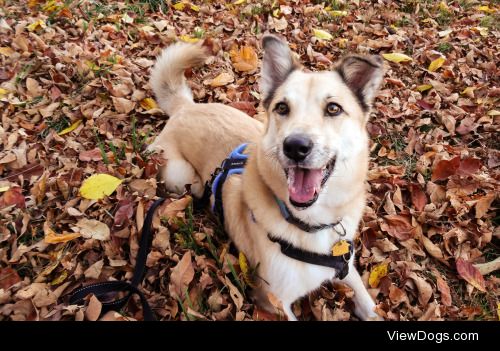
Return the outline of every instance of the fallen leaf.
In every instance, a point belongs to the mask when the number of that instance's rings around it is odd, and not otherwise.
[[[90,238],[102,241],[110,240],[110,229],[106,224],[99,221],[98,220],[82,218],[75,224],[81,234],[85,238]]]
[[[477,289],[483,292],[486,292],[485,283],[483,276],[480,272],[474,265],[467,261],[459,257],[456,261],[456,267],[459,274],[466,281]]]
[[[450,160],[442,160],[437,163],[432,172],[431,181],[442,180],[446,179],[451,176],[456,174],[460,166],[460,155]]]
[[[489,262],[478,264],[474,264],[474,267],[477,268],[480,273],[480,274],[485,275],[500,269],[500,257],[498,257],[494,260]]]
[[[95,295],[92,294],[88,305],[85,311],[85,315],[88,321],[97,321],[101,313],[102,309],[102,304]]]
[[[258,63],[258,58],[256,53],[252,46],[244,46],[240,48],[234,48],[230,50],[230,56],[233,63],[233,67],[238,71],[243,72],[249,72],[253,71],[257,69]]]
[[[487,195],[480,198],[475,205],[475,218],[482,218],[488,211],[493,201],[494,201],[496,197],[497,196],[493,193]]]
[[[429,84],[423,84],[425,85],[420,85],[416,87],[416,90],[420,92],[424,92],[425,91],[433,88],[433,86]]]
[[[169,288],[170,295],[175,298],[183,298],[190,283],[194,277],[194,270],[193,265],[191,259],[191,251],[187,251],[183,256],[176,266],[171,269]]]
[[[381,55],[387,60],[391,62],[398,63],[412,61],[412,58],[404,54],[400,53],[390,53]]]
[[[1,268],[0,266],[0,290],[7,290],[12,286],[17,283],[21,281],[21,279],[15,269],[9,267]]]
[[[186,197],[176,200],[175,200],[168,204],[166,206],[160,213],[159,211],[160,217],[172,218],[176,216],[179,212],[185,210],[187,206],[191,203],[192,199],[191,197],[187,196]]]
[[[429,66],[428,69],[430,72],[434,72],[440,68],[445,63],[446,59],[446,58],[442,56],[432,61]]]
[[[140,106],[146,110],[150,110],[153,109],[158,108],[158,105],[157,105],[155,100],[151,98],[145,98],[140,102]]]
[[[433,290],[431,285],[423,278],[419,276],[416,273],[412,272],[407,276],[410,278],[414,281],[417,287],[419,294],[418,298],[421,305],[426,307],[432,295]]]
[[[113,106],[114,104],[115,109],[118,113],[122,113],[127,114],[132,111],[135,107],[136,103],[133,101],[120,97],[116,97],[112,96]]]
[[[378,265],[373,268],[372,269],[369,276],[369,284],[371,288],[375,288],[379,286],[380,281],[383,277],[387,276],[388,272],[388,265],[387,263],[383,263]]]
[[[112,194],[116,189],[123,181],[113,176],[106,174],[97,174],[90,177],[85,180],[80,188],[80,195],[84,198],[89,199],[93,199],[98,200],[103,198]]]
[[[15,205],[16,205],[16,207],[22,208],[22,209],[26,207],[25,202],[25,198],[22,194],[22,188],[18,187],[12,187],[3,193],[3,194],[0,198],[0,209],[1,209],[8,206]]]
[[[415,184],[411,184],[410,186],[411,194],[411,199],[414,206],[417,211],[421,212],[424,208],[427,203],[427,197],[425,193],[421,188],[420,185]]]
[[[72,240],[81,236],[81,234],[79,233],[68,233],[58,234],[53,230],[50,227],[49,223],[45,222],[43,227],[45,236],[44,237],[44,241],[49,244],[55,244],[67,242]]]
[[[61,136],[69,133],[76,129],[82,122],[82,120],[77,120],[77,121],[72,124],[72,125],[67,128],[64,129],[57,134],[60,136]]]
[[[104,259],[103,261],[102,259],[89,266],[87,270],[84,271],[84,275],[86,279],[95,279],[97,280],[101,274],[104,263]]]
[[[210,86],[215,87],[223,86],[228,84],[234,81],[234,77],[233,75],[226,72],[222,72],[210,82]]]
[[[411,225],[410,221],[406,217],[399,215],[384,215],[385,221],[381,223],[381,229],[385,231],[402,242],[411,238],[415,235],[415,228]]]
[[[328,40],[328,41],[333,39],[333,37],[331,34],[324,30],[318,29],[313,29],[313,33],[316,38],[324,40]]]

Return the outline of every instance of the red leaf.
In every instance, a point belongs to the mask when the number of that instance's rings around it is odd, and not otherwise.
[[[13,285],[21,281],[21,279],[18,274],[17,271],[9,267],[5,267],[7,268],[0,268],[0,289],[8,290],[12,285]]]
[[[436,277],[437,283],[437,287],[439,291],[441,294],[441,301],[444,306],[451,306],[452,302],[450,291],[450,289],[446,281],[439,276]]]
[[[456,128],[456,132],[460,134],[460,135],[464,135],[470,132],[475,129],[480,125],[476,123],[474,123],[474,119],[470,117],[466,117],[461,121],[460,125]]]
[[[458,174],[463,175],[470,175],[475,173],[482,167],[482,163],[480,159],[470,158],[465,159],[461,160],[459,169],[458,170]]]
[[[254,116],[257,112],[257,111],[254,106],[254,103],[247,101],[241,101],[237,102],[233,102],[228,105],[232,107],[233,107],[245,113],[246,113],[250,116]]]
[[[388,215],[384,216],[385,220],[381,225],[381,229],[385,231],[394,237],[401,241],[405,241],[413,237],[415,233],[415,228],[411,224],[408,218],[404,217],[400,215]]]
[[[19,187],[13,187],[15,188],[11,188],[4,193],[2,197],[0,197],[0,209],[6,207],[13,205],[17,205],[16,206],[21,208],[25,208],[25,198],[22,194],[22,189]]]
[[[93,161],[98,161],[102,160],[102,153],[100,149],[98,148],[94,148],[94,149],[81,152],[79,156],[79,160],[86,162]]]
[[[129,219],[133,217],[134,211],[133,205],[132,202],[128,199],[124,199],[126,200],[121,200],[118,205],[118,209],[115,214],[114,219],[114,226],[118,228],[120,228],[125,224],[127,224]]]
[[[418,184],[411,184],[410,187],[411,195],[411,199],[414,206],[417,211],[422,211],[427,203],[427,199],[426,195]]]
[[[456,174],[460,166],[460,157],[458,156],[450,160],[442,160],[437,163],[433,171],[431,179],[433,181],[446,179],[451,176]]]
[[[462,278],[472,285],[477,289],[483,292],[486,292],[485,286],[485,282],[483,277],[477,268],[475,267],[469,262],[459,257],[456,261],[456,267],[459,274]]]
[[[425,110],[433,110],[433,105],[432,105],[427,102],[423,100],[417,100],[416,103],[418,106]]]

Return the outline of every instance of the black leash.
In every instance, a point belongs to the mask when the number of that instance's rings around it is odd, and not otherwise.
[[[165,200],[163,197],[154,202],[148,210],[143,226],[139,245],[139,249],[136,260],[133,277],[130,283],[122,281],[111,281],[91,284],[81,288],[74,292],[69,301],[69,304],[79,304],[88,294],[93,294],[97,297],[110,293],[123,292],[128,292],[127,296],[111,302],[102,302],[102,306],[101,315],[112,310],[120,310],[126,305],[133,294],[139,295],[142,304],[144,321],[155,321],[156,319],[148,302],[144,294],[138,288],[139,283],[142,281],[146,266],[146,261],[151,245],[153,237],[152,232],[152,223],[155,211]]]

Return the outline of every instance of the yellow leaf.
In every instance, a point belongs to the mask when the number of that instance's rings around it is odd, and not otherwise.
[[[477,9],[480,11],[490,14],[492,14],[496,12],[496,9],[492,8],[488,7],[490,6],[485,5],[483,6],[479,6]]]
[[[448,11],[448,5],[443,1],[441,1],[439,5],[439,9],[442,11]]]
[[[0,54],[4,55],[5,56],[10,57],[15,51],[13,50],[9,47],[0,47]]]
[[[245,283],[251,287],[255,287],[255,284],[251,277],[249,270],[248,260],[243,252],[239,252],[239,264]]]
[[[72,125],[67,128],[64,129],[58,133],[59,136],[67,134],[71,132],[77,128],[82,122],[82,120],[77,120],[77,121],[72,124]]]
[[[146,110],[150,110],[158,107],[154,99],[150,98],[145,98],[140,102],[140,106]]]
[[[497,302],[497,313],[499,321],[500,321],[500,302]]]
[[[423,84],[425,85],[421,85],[417,86],[416,90],[420,92],[423,92],[432,88],[433,88],[433,86],[429,84]]]
[[[498,116],[500,115],[500,111],[496,110],[492,110],[488,111],[487,115],[492,116]]]
[[[68,271],[64,270],[59,276],[55,278],[51,281],[50,285],[52,285],[52,286],[61,284],[67,277],[68,275]]]
[[[225,72],[223,72],[220,74],[212,80],[210,84],[212,87],[216,87],[223,86],[234,81],[234,79],[233,75]]]
[[[319,29],[313,29],[314,36],[319,39],[326,40],[332,40],[333,38],[333,36],[329,33],[326,31]]]
[[[347,11],[331,10],[332,11],[328,11],[330,15],[334,16],[335,17],[340,17],[345,16],[349,13]]]
[[[111,175],[105,174],[97,174],[92,176],[85,180],[80,188],[80,192],[81,196],[87,199],[101,199],[108,195],[112,194],[116,189],[123,181]]]
[[[8,90],[1,88],[0,89],[0,96],[2,96],[8,94],[9,92]]]
[[[197,38],[187,35],[182,35],[178,38],[182,41],[189,43],[195,43],[199,41],[201,39]]]
[[[235,5],[240,5],[244,3],[245,3],[246,0],[237,0],[237,1],[232,4]]]
[[[339,47],[342,48],[346,48],[347,44],[347,40],[348,41],[346,38],[342,38],[340,39],[339,40]]]
[[[72,240],[81,236],[79,233],[70,233],[58,234],[50,228],[48,222],[45,222],[43,227],[44,233],[45,234],[44,241],[49,244],[53,244],[62,243]]]
[[[173,7],[176,11],[177,10],[182,11],[185,7],[186,4],[182,2],[181,2],[174,4]]]
[[[463,95],[465,95],[471,98],[474,98],[474,92],[475,88],[473,87],[468,87],[464,89],[461,93]]]
[[[272,11],[272,15],[275,17],[279,17],[280,13],[280,9],[278,8]]]
[[[369,280],[369,284],[371,288],[375,288],[379,285],[381,278],[385,277],[388,273],[388,265],[387,263],[383,263],[374,267],[370,273]]]
[[[199,6],[192,4],[190,4],[191,11],[192,10],[196,12],[199,12],[200,9]]]
[[[124,13],[122,17],[122,21],[125,23],[130,24],[134,22],[134,19],[127,14],[129,13]]]
[[[3,186],[5,187],[0,187],[0,192],[6,192],[9,188],[10,190],[10,186]]]
[[[431,62],[428,68],[429,71],[434,72],[440,68],[444,63],[446,60],[446,58],[442,56],[438,58]]]
[[[391,62],[399,63],[402,62],[412,61],[412,58],[404,54],[400,53],[389,53],[387,54],[382,54],[383,57],[387,60]]]
[[[27,29],[30,31],[34,31],[38,29],[39,28],[46,28],[46,25],[44,21],[42,20],[38,20],[27,26]]]
[[[43,11],[49,13],[57,11],[55,10],[59,10],[62,8],[61,4],[58,4],[56,0],[50,0],[52,1],[48,1],[42,8]]]
[[[350,250],[350,243],[345,240],[339,240],[332,248],[332,255],[335,256],[341,256],[349,252]]]
[[[231,59],[236,70],[243,72],[252,71],[256,69],[258,65],[258,59],[257,55],[255,51],[251,46],[245,46],[239,49],[235,48],[230,50]]]
[[[488,28],[487,27],[483,27],[477,26],[479,27],[473,27],[474,30],[478,32],[479,32],[479,34],[483,37],[487,37],[489,32]]]
[[[146,32],[153,32],[154,30],[155,29],[151,26],[147,25],[143,26],[142,26],[140,30]]]

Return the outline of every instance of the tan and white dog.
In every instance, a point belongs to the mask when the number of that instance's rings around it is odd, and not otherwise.
[[[379,57],[350,55],[341,60],[333,71],[304,72],[293,57],[286,42],[273,35],[264,35],[263,40],[264,55],[260,86],[268,121],[264,124],[231,107],[216,103],[197,104],[193,102],[192,94],[185,80],[184,71],[188,68],[203,64],[209,55],[208,50],[201,44],[177,43],[165,49],[152,70],[151,85],[161,107],[171,117],[164,129],[150,146],[150,150],[161,151],[166,162],[160,173],[168,191],[181,193],[190,183],[193,195],[200,197],[213,172],[237,145],[248,142],[247,152],[249,157],[243,174],[228,177],[222,189],[222,200],[225,217],[225,229],[239,250],[245,253],[252,265],[259,264],[259,275],[263,280],[255,295],[258,303],[265,308],[270,308],[266,293],[270,292],[282,301],[284,310],[289,320],[296,320],[290,305],[297,299],[318,288],[323,281],[335,279],[339,276],[338,269],[309,263],[283,254],[283,243],[304,253],[324,257],[331,255],[333,246],[342,239],[353,240],[365,206],[365,181],[368,164],[368,137],[366,128],[370,107],[383,77],[382,61]],[[343,281],[354,290],[355,314],[362,320],[381,319],[374,311],[375,305],[353,264],[355,255],[351,255],[348,265],[348,272]],[[278,201],[284,206],[294,220],[311,227],[323,228],[310,233],[283,217]]]

